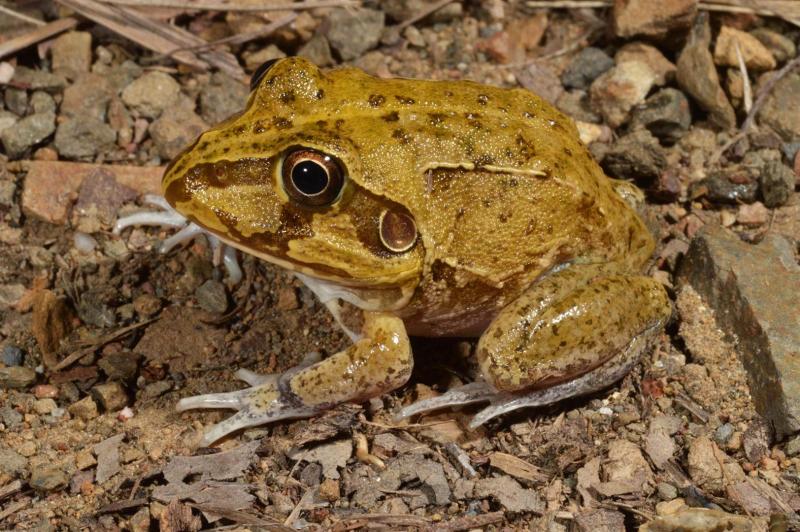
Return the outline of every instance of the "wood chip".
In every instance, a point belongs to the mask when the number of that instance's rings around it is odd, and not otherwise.
[[[500,452],[494,452],[489,455],[489,461],[490,465],[516,478],[536,482],[543,483],[548,481],[549,477],[540,471],[541,470],[532,464],[512,455]]]

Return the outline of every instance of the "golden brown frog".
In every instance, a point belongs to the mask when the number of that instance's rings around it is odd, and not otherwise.
[[[262,69],[245,111],[203,134],[193,146],[173,161],[163,179],[164,197],[174,209],[227,244],[291,270],[321,298],[354,341],[350,347],[323,360],[310,360],[282,375],[259,376],[244,370],[237,374],[253,387],[244,390],[182,399],[178,408],[231,408],[239,411],[206,433],[207,444],[237,429],[286,418],[307,417],[340,402],[365,400],[403,385],[413,369],[408,335],[481,337],[476,348],[483,380],[404,408],[402,416],[450,405],[487,401],[491,404],[472,419],[473,426],[515,408],[545,404],[600,389],[621,378],[633,366],[647,341],[660,331],[670,313],[670,304],[662,285],[640,273],[653,251],[654,241],[625,197],[634,192],[631,186],[608,179],[579,140],[573,122],[538,97],[522,89],[500,89],[465,81],[445,82],[374,78],[355,68],[342,68],[325,73],[301,58],[286,58]]]

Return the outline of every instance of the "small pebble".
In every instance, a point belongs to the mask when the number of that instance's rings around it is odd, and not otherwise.
[[[69,406],[68,410],[70,414],[85,421],[88,421],[97,417],[98,415],[98,407],[94,400],[89,395]]]
[[[200,307],[209,312],[216,314],[222,314],[228,309],[228,297],[225,286],[221,282],[213,280],[208,280],[201,285],[194,293]]]
[[[14,366],[21,366],[24,359],[24,351],[18,347],[11,345],[4,346],[0,355],[0,358],[5,365],[9,367]]]
[[[40,415],[44,415],[52,413],[57,407],[56,402],[51,398],[42,398],[44,399],[39,399],[34,402],[34,410]]]

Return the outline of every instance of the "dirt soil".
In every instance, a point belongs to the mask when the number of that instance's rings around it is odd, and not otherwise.
[[[264,374],[288,370],[310,352],[335,353],[349,342],[311,292],[283,270],[251,257],[241,257],[244,280],[231,284],[204,239],[162,255],[156,248],[170,231],[139,227],[114,236],[109,229],[117,215],[144,209],[137,195],[121,196],[108,220],[98,199],[94,211],[46,222],[23,205],[29,160],[160,166],[170,160],[152,133],[153,116],[129,114],[130,137],[103,147],[88,156],[71,155],[55,133],[18,154],[0,152],[0,183],[12,191],[0,206],[0,370],[5,371],[0,388],[0,528],[22,530],[368,529],[495,530],[634,530],[660,516],[676,515],[688,508],[708,508],[742,516],[753,530],[787,530],[800,507],[800,442],[776,441],[751,401],[747,375],[737,356],[734,340],[717,329],[712,311],[690,287],[679,287],[675,276],[690,239],[706,224],[724,224],[748,242],[757,242],[769,231],[795,232],[800,220],[794,183],[780,205],[765,206],[763,190],[744,200],[727,189],[714,196],[716,175],[736,173],[741,179],[726,180],[728,188],[760,182],[742,170],[744,150],[709,161],[730,137],[708,118],[711,113],[692,100],[691,117],[678,142],[639,141],[629,150],[658,150],[655,175],[635,180],[648,194],[647,218],[660,243],[650,272],[667,287],[676,309],[668,326],[635,369],[618,384],[591,396],[504,416],[473,432],[465,427],[476,408],[454,409],[397,423],[392,415],[401,406],[472,380],[474,341],[413,339],[416,367],[408,385],[362,405],[341,405],[311,420],[287,421],[240,432],[206,449],[199,444],[203,430],[231,414],[224,411],[175,412],[180,397],[243,388],[233,373],[241,367]],[[690,32],[688,25],[671,38],[615,37],[605,25],[611,14],[598,10],[534,10],[519,2],[469,2],[409,25],[393,43],[376,43],[344,62],[346,43],[333,51],[332,62],[354,64],[379,75],[440,79],[471,79],[499,86],[523,86],[551,96],[589,128],[593,151],[615,177],[629,177],[634,164],[613,158],[631,122],[603,109],[603,99],[620,95],[596,95],[592,108],[587,102],[589,87],[565,89],[563,73],[590,43],[609,58],[631,42],[652,43],[674,64]],[[114,69],[126,58],[149,72],[163,72],[177,80],[184,95],[194,103],[212,76],[163,60],[83,18],[78,29],[92,35],[93,64],[109,52]],[[332,9],[305,11],[297,28],[230,49],[249,74],[252,54],[277,46],[271,53],[295,53],[323,31]],[[712,16],[713,33],[728,25],[750,31],[763,27],[796,45],[800,30],[781,19],[721,13]],[[210,39],[247,27],[241,16],[189,13],[173,19]],[[774,134],[766,142],[750,138],[749,151],[771,149],[791,172],[794,162],[783,148],[792,143]],[[5,62],[51,71],[51,56],[27,48]],[[390,26],[408,18],[425,3],[399,2],[408,12],[371,2]],[[70,119],[63,112],[68,90],[81,76],[65,75],[66,86],[43,90],[58,106],[56,125]],[[36,89],[0,85],[7,112],[16,113],[14,101],[24,91],[28,117]],[[56,14],[47,2],[31,2],[31,13],[51,19]],[[253,28],[277,18],[269,16],[246,19]],[[728,80],[733,69],[717,65]],[[747,113],[736,107],[738,125]],[[676,87],[674,71],[665,85]]]

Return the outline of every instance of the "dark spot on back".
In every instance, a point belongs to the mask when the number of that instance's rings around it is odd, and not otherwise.
[[[315,94],[315,98],[318,100],[320,100],[324,98],[324,91],[323,89],[319,89]]]
[[[279,98],[282,103],[289,103],[295,101],[295,95],[294,91],[289,90],[291,91],[287,91],[280,94]]]
[[[430,120],[430,124],[435,126],[443,123],[446,117],[447,116],[443,113],[429,113],[428,115]]]
[[[246,128],[244,125],[239,125],[241,126],[237,126],[233,131],[237,134],[240,135],[244,133]]]
[[[398,128],[393,131],[392,137],[398,140],[403,144],[407,144],[411,141],[411,137],[403,128]]]
[[[283,130],[288,129],[292,127],[292,122],[284,117],[276,117],[273,121],[273,123],[277,129]]]
[[[258,120],[253,126],[252,130],[254,134],[260,134],[266,132],[267,130],[262,121]]]
[[[484,94],[480,94],[479,96],[478,94],[477,100],[478,104],[482,105],[486,105],[489,101],[489,97],[488,96]]]
[[[373,94],[369,96],[368,102],[370,106],[375,108],[379,107],[385,103],[385,96],[378,94]]]
[[[395,95],[395,99],[400,103],[404,105],[411,105],[415,103],[415,100],[412,98],[399,95]]]
[[[390,122],[395,122],[399,120],[399,116],[398,112],[394,111],[391,112],[387,114],[386,114],[381,117],[383,121]]]

